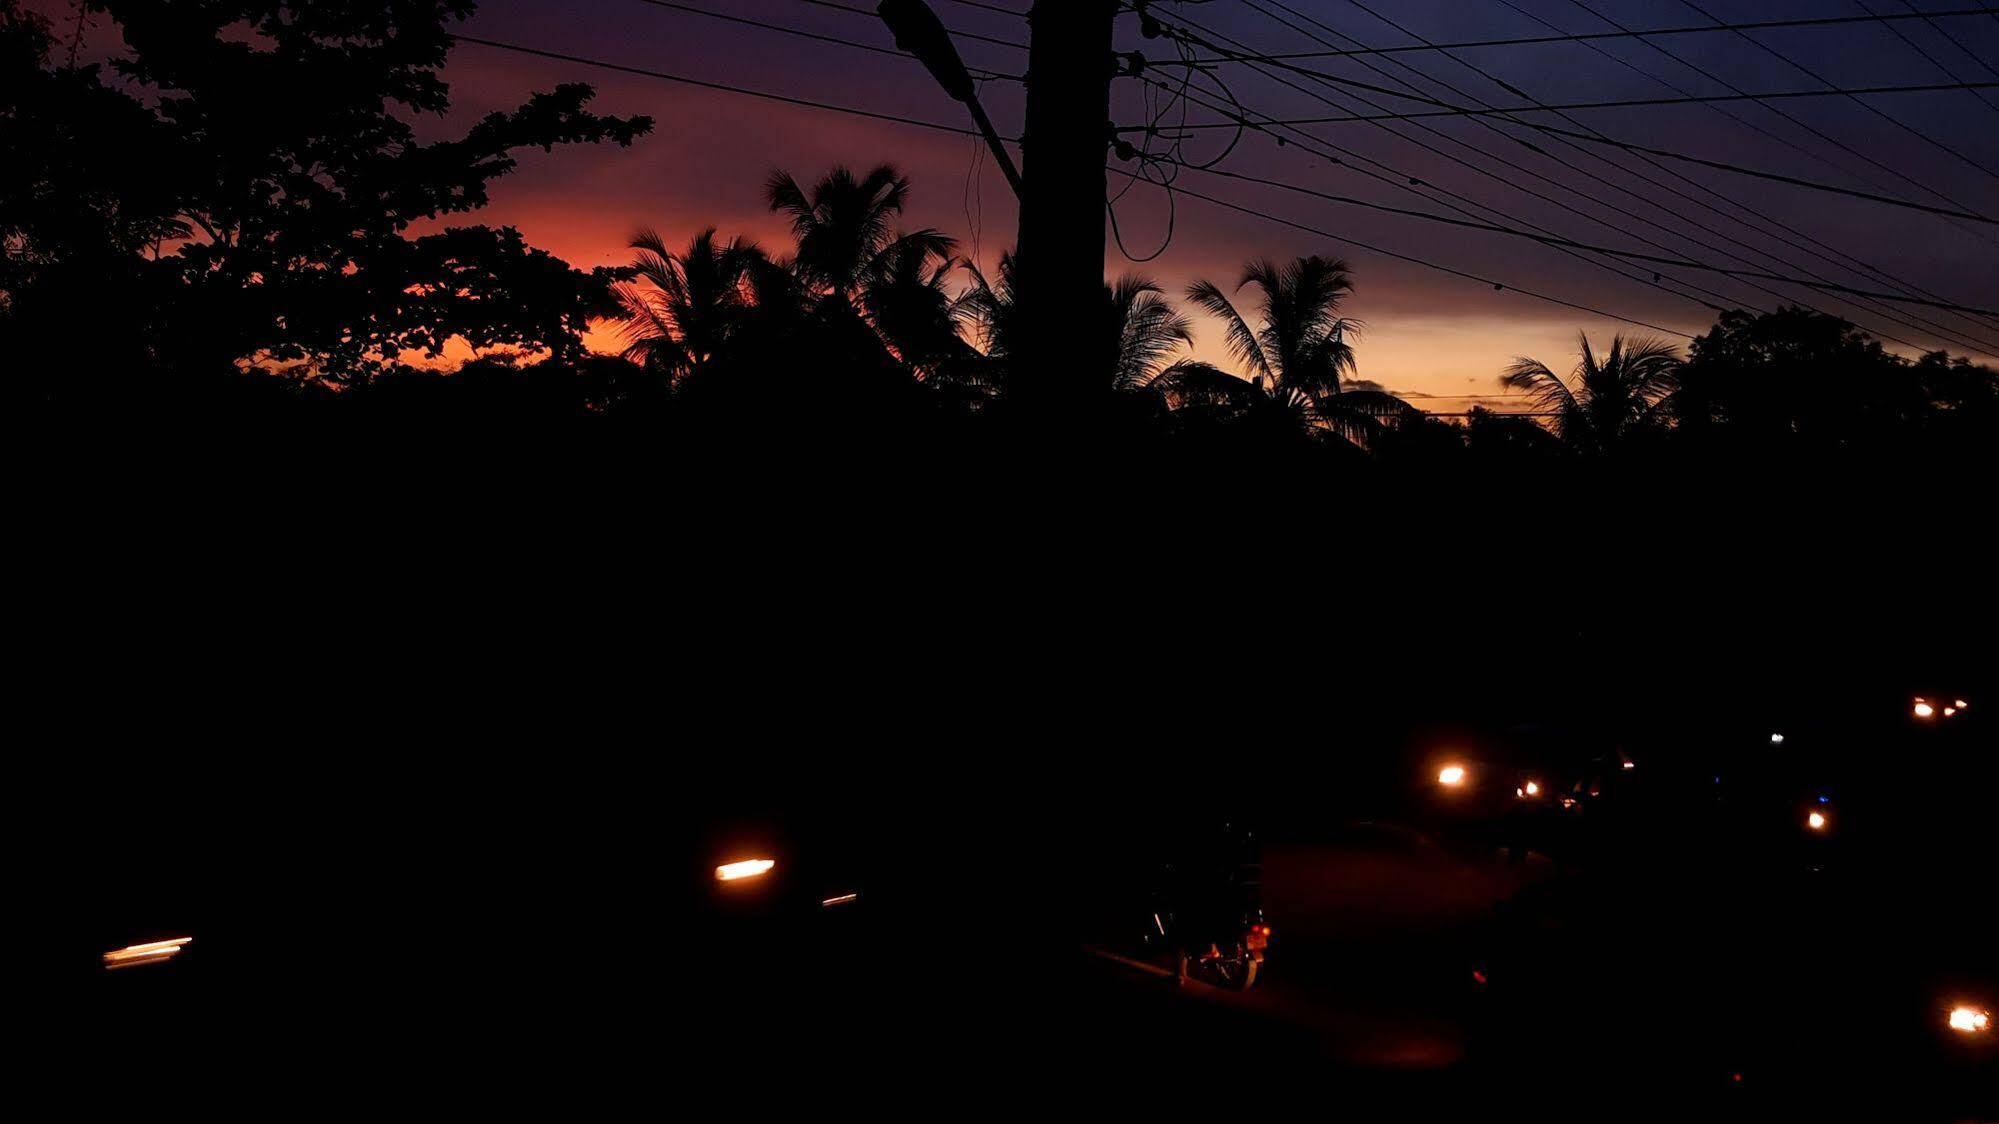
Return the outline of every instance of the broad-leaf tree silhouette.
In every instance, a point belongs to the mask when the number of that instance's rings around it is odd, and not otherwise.
[[[108,232],[87,231],[49,207],[9,220],[8,240],[51,262],[110,248],[127,255],[99,276],[63,278],[62,301],[76,302],[76,286],[104,289],[84,309],[113,301],[143,337],[144,351],[124,360],[204,375],[248,363],[288,366],[337,381],[363,376],[411,348],[434,353],[451,334],[473,344],[575,355],[585,319],[608,310],[608,273],[583,274],[524,244],[513,231],[451,230],[412,240],[412,226],[484,206],[491,181],[514,169],[517,149],[607,141],[627,145],[650,129],[650,119],[593,114],[589,86],[561,85],[508,112],[489,114],[458,137],[422,142],[408,118],[441,114],[451,103],[440,70],[453,43],[447,26],[472,12],[470,0],[220,0],[191,5],[157,0],[89,0],[123,35],[109,71],[52,67],[45,28],[38,32],[6,1],[6,120],[30,106],[36,121],[8,150],[36,182],[6,184],[9,216],[19,195],[54,200],[68,177],[87,176],[95,192],[68,192],[69,206],[121,217]],[[140,158],[144,174],[109,172],[107,163]]]

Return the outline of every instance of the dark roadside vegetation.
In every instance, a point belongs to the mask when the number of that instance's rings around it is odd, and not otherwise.
[[[1978,1069],[1940,1071],[1915,995],[1990,985],[1990,582],[1983,544],[1996,417],[1993,372],[1943,356],[1897,359],[1852,327],[1804,312],[1725,316],[1683,357],[1640,341],[1589,354],[1567,379],[1528,363],[1506,377],[1545,396],[1546,423],[1480,414],[1453,425],[1355,381],[1344,266],[1309,256],[1185,299],[1245,324],[1241,376],[1186,362],[1174,297],[1132,280],[1109,288],[1104,332],[1059,373],[1011,369],[1005,276],[956,291],[949,239],[894,231],[905,183],[891,170],[772,182],[771,203],[798,219],[795,247],[643,245],[632,270],[578,272],[501,229],[411,230],[474,209],[518,148],[641,141],[646,122],[596,114],[583,87],[563,87],[444,143],[419,147],[381,102],[435,109],[451,5],[103,3],[133,51],[118,71],[69,66],[48,28],[0,0],[6,111],[0,347],[24,495],[16,513],[27,748],[12,769],[31,952],[10,967],[57,993],[40,1042],[77,1095],[270,1115],[273,1106],[589,1109],[1222,1112],[1330,1111],[1386,1119],[1469,1111],[1627,1119],[1693,1104],[1760,1118],[1856,1111],[1860,1095],[1892,1097],[1885,1119],[1991,1113]],[[1107,895],[1097,855],[1139,848],[1158,822],[1218,813],[1258,823],[1273,857],[1271,1009],[1194,998],[1080,952]],[[1422,780],[1445,748],[1487,763],[1534,757],[1550,742],[1635,755],[1645,784],[1578,824],[1517,824],[1492,808],[1440,806]],[[714,834],[739,821],[783,825],[804,866],[855,864],[883,884],[847,926],[705,917]],[[104,974],[102,950],[183,930],[198,935],[184,962]],[[1830,786],[1840,822],[1830,855],[1800,853],[1795,804]],[[1929,691],[1973,698],[1967,722],[1912,726],[1908,700]],[[452,371],[403,364],[454,335],[496,352]],[[586,355],[580,334],[593,315],[624,318],[630,354]],[[1311,310],[1264,331],[1263,299]],[[248,21],[268,39],[225,47],[216,32]],[[178,93],[168,105],[130,97],[124,81]],[[1517,872],[1498,849],[1527,830]]]

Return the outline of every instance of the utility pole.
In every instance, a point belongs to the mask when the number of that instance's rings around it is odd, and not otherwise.
[[[1029,18],[1031,27],[1025,123],[1022,144],[1022,196],[1016,256],[1022,339],[1013,374],[1015,394],[1033,411],[1062,411],[1062,400],[1077,391],[1088,372],[1068,369],[1074,356],[1093,352],[1088,346],[1102,330],[1107,156],[1110,139],[1110,90],[1114,71],[1113,36],[1118,0],[1035,0]]]

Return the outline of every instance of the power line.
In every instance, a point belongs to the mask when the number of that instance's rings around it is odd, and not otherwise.
[[[1832,146],[1960,210],[1969,212],[1971,208],[1898,170],[1873,158],[1791,114],[1780,106],[1763,103],[1765,108]],[[1648,39],[1639,40],[1652,50],[1736,93],[1745,92],[1721,76]],[[1605,23],[1623,30],[1622,25],[1586,0],[1568,0],[1574,5]],[[1971,231],[1976,236],[1991,240],[1981,232]]]
[[[1275,215],[1187,188],[1177,188],[1182,195],[1247,215],[1427,268],[1491,286],[1497,291],[1512,291],[1536,299],[1595,315],[1691,340],[1697,338],[1692,334],[1501,282],[1413,255],[1405,254]]]
[[[1441,112],[1416,111],[1385,115],[1375,119],[1367,115],[1306,119],[1284,123],[1289,124],[1382,120],[1403,120],[1433,117],[1474,116],[1531,112],[1534,107],[1520,107],[1509,109],[1483,109],[1462,106],[1419,95],[1402,93],[1375,85],[1250,53],[1233,52],[1202,39],[1202,44],[1224,57],[1214,60],[1249,65],[1254,70],[1261,62],[1320,81],[1367,90],[1406,100],[1416,101],[1437,107]],[[1834,89],[1817,91],[1785,92],[1763,95],[1751,94],[1723,81],[1705,70],[1699,71],[1729,87],[1733,96],[1689,96],[1678,99],[1648,99],[1637,101],[1597,102],[1547,107],[1553,109],[1607,108],[1634,105],[1692,104],[1744,100],[1764,102],[1769,98],[1788,98],[1858,93],[1924,92],[1940,89],[1960,89],[1962,83],[1931,87],[1885,87],[1854,91]],[[1934,211],[1941,215],[1974,214],[1969,207],[1858,152],[1774,106],[1769,106],[1771,110],[1804,127],[1836,146],[1907,181],[1956,208],[1955,212]],[[1533,121],[1517,119],[1516,123],[1551,134],[1561,132],[1558,128]],[[1895,197],[1881,196],[1877,200],[1885,202]],[[1193,24],[1183,16],[1178,16],[1182,21]],[[1993,222],[1978,215],[1980,221]],[[1999,82],[1981,85],[1999,86]],[[1656,50],[1663,49],[1647,42]]]
[[[1305,139],[1306,143],[1300,146],[1316,155],[1400,190],[1407,191],[1428,202],[1439,204],[1468,217],[1476,217],[1473,212],[1446,199],[1438,199],[1416,188],[1425,187],[1455,198],[1512,222],[1523,224],[1553,234],[1549,228],[1511,214],[1490,204],[1482,203],[1456,192],[1429,184],[1410,174],[1380,161],[1340,146],[1317,135],[1291,127],[1290,132]],[[1723,306],[1685,293],[1661,283],[1662,277],[1656,272],[1649,282],[1644,276],[1626,272],[1611,263],[1594,259],[1565,246],[1551,245],[1552,249],[1616,276],[1655,288],[1679,298],[1693,301],[1714,312],[1727,311]],[[1603,220],[1576,210],[1547,195],[1504,179],[1477,165],[1401,133],[1388,130],[1392,136],[1412,143],[1508,186],[1610,228]],[[1733,305],[1743,305],[1737,298],[1676,278],[1667,278],[1669,282]],[[1334,104],[1321,95],[1253,66],[1252,69],[1289,87],[1328,104]],[[1190,96],[1189,100],[1215,111],[1244,120],[1245,109],[1238,104],[1232,111]],[[1257,131],[1273,137],[1279,144],[1295,143],[1261,125],[1249,125]],[[1360,163],[1355,163],[1311,146],[1315,141]],[[1496,159],[1527,174],[1531,172],[1481,149],[1473,149],[1481,154]],[[1369,170],[1360,164],[1371,164],[1391,174],[1393,178]],[[1177,35],[1185,35],[1184,30],[1174,26],[1171,30]],[[1435,134],[1455,143],[1465,144],[1440,134]],[[1188,36],[1187,42],[1199,40],[1198,36]]]
[[[1893,23],[1882,25],[1938,71],[1953,81],[1960,81],[1959,77],[1955,71],[1906,34]],[[1988,108],[1999,113],[1999,103],[1992,102],[1982,91],[1972,90],[1973,96]],[[1873,9],[1863,0],[1854,0],[1858,6],[1873,15]],[[1974,54],[1973,61],[1985,65]],[[1936,24],[1930,20],[1930,26],[1935,30]]]
[[[1605,180],[1605,185],[1651,205],[1667,215],[1788,269],[1802,272],[1816,282],[1832,282],[1827,277],[1797,263],[1717,229],[1650,196],[1641,195],[1613,181]],[[1882,305],[1880,301],[1864,297],[1854,302],[1902,327],[1921,332],[1926,330],[1947,342],[1999,357],[1999,345],[1954,334],[1939,323],[1911,313],[1901,313]],[[1705,209],[1725,220],[1742,221],[1644,172],[1619,165],[1598,152],[1586,150],[1567,142],[1577,153],[1592,156],[1607,166],[1639,179],[1652,188],[1666,192]],[[1540,107],[1545,103],[1485,68],[1450,52],[1446,57],[1476,75]],[[1464,98],[1489,106],[1484,99],[1446,80],[1393,57],[1388,62]],[[1351,44],[1360,42],[1282,0],[1264,1]],[[1428,39],[1361,0],[1351,0],[1354,6],[1402,34],[1424,43]],[[1330,48],[1336,44],[1267,11],[1258,0],[1242,0],[1248,7]],[[1686,176],[1640,155],[1638,161],[1720,199],[1725,198]],[[1749,267],[1756,264],[1738,253],[1679,232],[1678,236]],[[1556,154],[1528,144],[1529,148],[1582,177],[1592,174]],[[1478,119],[1480,125],[1506,139],[1526,144],[1485,119]],[[1562,119],[1596,136],[1602,133],[1564,113]],[[1388,76],[1369,60],[1358,60],[1370,70]],[[1657,249],[1669,249],[1649,239],[1642,239]],[[1413,91],[1417,88],[1406,79],[1396,79]],[[1782,300],[1783,296],[1760,286],[1754,286]],[[1667,228],[1649,220],[1641,220],[1665,232]],[[1508,118],[1509,123],[1520,124],[1516,119]],[[1795,243],[1786,243],[1799,250]]]
[[[1574,250],[1567,247],[1558,245],[1552,247],[1563,253],[1576,257],[1588,263],[1630,280],[1637,281],[1642,284],[1648,284],[1672,295],[1687,299],[1693,300],[1714,311],[1723,311],[1722,307],[1705,300],[1696,297],[1692,297],[1660,283],[1662,279],[1661,274],[1654,272],[1652,280],[1648,282],[1642,277],[1625,273],[1609,265],[1581,255]],[[1598,223],[1614,230],[1619,228],[1614,227],[1595,216],[1584,213],[1562,204],[1558,201],[1552,199],[1547,196],[1509,181],[1501,180],[1500,182],[1505,183],[1519,190],[1525,191],[1530,194],[1558,206],[1562,206],[1571,213]],[[1185,36],[1191,41],[1196,42],[1213,50],[1227,50],[1218,46],[1213,41],[1188,33],[1185,28],[1170,24],[1160,24],[1155,18],[1153,22],[1166,32],[1176,36]],[[1340,108],[1323,95],[1310,90],[1263,70],[1261,66],[1251,64],[1251,69],[1263,74],[1284,85],[1305,94],[1329,105]],[[1699,292],[1704,292],[1719,299],[1732,304],[1745,305],[1753,311],[1765,311],[1754,306],[1723,295],[1685,281],[1675,278],[1668,278],[1674,283]],[[1453,160],[1483,174],[1490,176],[1490,172],[1473,164],[1467,162],[1436,149],[1432,146],[1425,144],[1419,140],[1415,140],[1398,133],[1391,134],[1411,141],[1428,150]],[[1914,343],[1891,334],[1877,330],[1877,334],[1890,341],[1915,350],[1927,350]],[[1794,299],[1770,289],[1752,280],[1743,282],[1750,286],[1775,297],[1780,301],[1793,302]],[[1586,196],[1601,205],[1606,206],[1638,221],[1648,221],[1628,211],[1592,197]],[[1181,22],[1191,25],[1195,28],[1210,35],[1219,35],[1203,27],[1197,22],[1181,14],[1176,16]],[[1484,209],[1503,216],[1516,223],[1526,222],[1516,217],[1508,215],[1488,204],[1477,204]],[[1359,157],[1359,154],[1340,148],[1336,145],[1331,146],[1337,150],[1378,165],[1385,168],[1389,166],[1364,157]],[[1478,150],[1484,155],[1498,159],[1512,167],[1525,172],[1529,171],[1482,150]],[[1238,47],[1246,47],[1247,45],[1226,35],[1220,35],[1221,38]],[[1322,140],[1314,134],[1305,133],[1292,127],[1291,131],[1312,140]],[[1337,157],[1328,156],[1320,151],[1319,155],[1336,163],[1346,163]],[[1667,249],[1664,245],[1639,236],[1641,241],[1647,241],[1656,248]],[[1549,234],[1554,234],[1546,228],[1530,222],[1525,223],[1529,226],[1533,226]],[[1470,212],[1466,211],[1462,208],[1446,203],[1452,209],[1469,216]],[[1892,314],[1888,318],[1906,326],[1907,321],[1900,319]],[[1413,177],[1408,177],[1407,181],[1411,186],[1422,182]],[[1988,349],[1972,344],[1974,350],[1985,351]],[[1259,131],[1269,133],[1269,130],[1259,127]],[[1285,143],[1281,135],[1278,139],[1280,144]],[[1430,199],[1431,202],[1443,202],[1440,200]],[[1374,175],[1357,168],[1365,174]],[[1567,190],[1575,190],[1564,185]],[[1228,114],[1239,117],[1241,114]],[[1392,94],[1395,91],[1383,91]],[[1271,133],[1268,135],[1277,136],[1277,134]],[[1397,171],[1398,175],[1404,174]],[[1421,192],[1415,192],[1420,196]],[[1468,198],[1466,202],[1472,202]],[[1394,169],[1387,169],[1394,172]],[[1395,181],[1385,181],[1393,183]],[[1683,237],[1685,235],[1675,235]],[[1460,141],[1456,143],[1465,143]],[[1373,178],[1382,178],[1376,176]]]
[[[1915,282],[1901,279],[1811,234],[1743,203],[1740,199],[1722,195],[1700,181],[1682,175],[1681,179],[1735,208],[1763,219],[1775,228],[1804,241],[1809,247],[1780,234],[1778,240],[1829,264],[1837,265],[1858,276],[1871,277],[1914,293],[1941,299],[1941,295]],[[1709,111],[1828,167],[1835,168],[1827,159],[1721,105],[1708,105]],[[1675,93],[1690,94],[1684,87],[1590,41],[1582,44],[1589,51]],[[1652,155],[1711,166],[1722,165],[1721,170],[1778,177],[1779,173],[1766,173],[1662,150],[1651,150]],[[1543,28],[1557,32],[1563,29],[1511,0],[1498,0],[1502,5]],[[1839,193],[1864,194],[1810,180],[1780,177],[1797,185]],[[1910,201],[1875,195],[1875,200],[1905,207]],[[1598,130],[1591,130],[1596,144],[1611,140]],[[1986,322],[1966,317],[1970,321],[1986,327]]]
[[[912,54],[897,48],[882,46],[709,10],[667,0],[637,0],[651,6],[714,19],[879,54],[908,58],[916,58]],[[1016,81],[1023,81],[1021,76],[968,67],[968,72],[975,77]]]
[[[453,40],[532,56],[573,63],[771,101],[970,136],[979,135],[971,129],[707,81],[659,71],[454,32]],[[1691,334],[1505,283],[1420,258],[1341,236],[1185,188],[1176,189],[1187,196],[1387,256],[1485,284],[1577,310],[1688,339],[1696,338]]]
[[[1861,153],[1777,105],[1766,104],[1761,107],[1835,148],[1874,166],[1962,210],[1969,208],[1943,197],[1904,174]],[[1843,168],[1822,154],[1718,105],[1709,105],[1711,110],[1828,168],[1853,174],[1851,166]],[[1723,77],[1659,44],[1648,39],[1639,41],[1652,52],[1734,92],[1743,92]],[[1566,0],[1570,5],[1600,21],[1620,30],[1626,30],[1623,25],[1585,0]],[[1512,0],[1499,0],[1502,4],[1546,26],[1552,26],[1525,10]],[[1975,227],[1968,227],[1950,219],[1959,229],[1989,242],[1993,240]],[[1870,186],[1883,190],[1879,181],[1860,171],[1857,178]],[[1653,74],[1654,80],[1678,92],[1686,92],[1683,88]],[[1881,275],[1882,271],[1869,266],[1872,272]],[[1592,45],[1599,54],[1608,53]],[[1929,295],[1935,294],[1910,286]],[[1999,13],[1991,17],[1999,22]]]
[[[1926,25],[1968,57],[1977,65],[1995,77],[1999,77],[1999,70],[1976,53],[1972,51],[1956,36],[1935,21],[1931,14],[1924,14],[1924,21]],[[1919,11],[1907,0],[1899,0],[1912,13]],[[1994,13],[1995,22],[1999,22],[1999,13]]]
[[[1450,225],[1512,236],[1556,246],[1676,268],[1702,270],[1727,276],[1753,278],[1831,292],[1983,315],[1999,315],[1999,310],[1853,288],[1836,282],[1815,281],[1754,270],[1733,269],[1690,260],[1612,248],[1505,226],[1456,218],[1323,192],[1298,184],[1212,168],[1202,169],[1181,163],[1183,168],[1302,194],[1328,201]]]
[[[1460,106],[1415,94],[1401,93],[1305,68],[1286,68],[1316,78],[1446,108],[1376,115],[1283,119],[1282,124],[1318,124],[1376,120],[1405,120],[1445,117],[1482,116],[1595,109],[1649,107],[1743,101],[1761,101],[1824,97],[1844,97],[1974,90],[1999,88],[1999,80],[1812,90],[1780,91],[1720,95],[1701,95],[1667,98],[1624,99],[1492,107]],[[1227,61],[1246,62],[1253,61],[1247,56]]]
[[[1877,194],[1659,148],[1619,140],[1601,134],[1593,135],[1521,120],[1518,124],[1557,136],[1680,161],[1730,173],[1942,216],[1997,225],[1999,220],[1968,211],[1924,204],[1896,197]],[[1463,107],[1458,109],[1375,114],[1357,114],[1274,120],[1270,123],[1286,125],[1400,121],[1453,117],[1501,115],[1520,111],[1515,109]],[[1759,100],[1770,95],[1744,95],[1740,97],[1691,97],[1652,103],[1663,104],[1678,102],[1695,103],[1734,100]],[[1190,130],[1210,130],[1242,127],[1239,121],[1195,122],[1179,127]],[[1574,103],[1566,105],[1544,105],[1524,108],[1529,111],[1603,107],[1608,104],[1637,104],[1633,103]],[[1121,127],[1120,132],[1141,131],[1141,126]],[[1824,96],[1832,91],[1812,91],[1809,95]],[[1999,87],[1999,82],[1981,84],[1981,87]]]
[[[667,81],[690,86],[809,108],[968,136],[981,136],[974,129],[751,89],[739,86],[691,78],[653,69],[633,66],[459,33],[451,33],[450,37],[455,41]],[[1002,138],[1017,142],[1018,138]]]
[[[1698,34],[1732,31],[1866,23],[1972,16],[1990,14],[1999,20],[1999,7],[1975,7],[1904,14],[1807,18],[1714,25],[1705,25],[1452,42],[1261,54],[1257,57],[1261,61],[1312,59],[1445,51],[1462,49],[1584,42],[1596,40]],[[1192,61],[1201,64],[1232,60],[1198,58]]]
[[[979,136],[975,130],[934,122],[686,77],[650,68],[638,67],[454,32],[451,37],[455,41],[635,75],[786,104],[968,136]],[[1181,194],[1231,210],[1469,280],[1492,285],[1496,291],[1511,290],[1542,301],[1688,339],[1695,338],[1692,334],[1499,281],[1341,235],[1186,188],[1177,188]]]
[[[876,11],[830,0],[797,0],[800,3],[868,18],[872,21],[879,21],[879,16]],[[1027,45],[1009,40],[946,27],[954,38],[966,39],[1019,50],[1028,50]]]
[[[1019,18],[1027,18],[1027,13],[1022,11],[982,2],[982,0],[949,0],[949,2],[958,4],[962,6]]]
[[[1860,100],[1859,91],[1841,91],[1849,100],[1964,163],[1995,179],[1999,179],[1999,174],[1956,149],[1867,102]],[[1836,88],[1836,84],[1783,52],[1742,31],[1732,33],[1829,88]],[[1723,22],[1692,0],[1680,0],[1681,3],[1715,23]]]

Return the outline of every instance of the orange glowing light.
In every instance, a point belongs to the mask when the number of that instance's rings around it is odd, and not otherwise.
[[[162,962],[171,959],[193,940],[190,936],[134,945],[104,953],[102,959],[106,968],[112,970]]]
[[[1530,780],[1525,783],[1523,788],[1524,794],[1529,797],[1538,796],[1542,790],[1536,781]]]
[[[1924,699],[1919,698],[1914,701],[1913,712],[1915,717],[1923,719],[1931,718],[1935,713],[1935,708]]]
[[[1467,771],[1463,766],[1454,764],[1443,767],[1438,774],[1438,782],[1442,785],[1448,787],[1460,787],[1465,783],[1467,776]]]
[[[1968,709],[1968,701],[1961,699],[1954,700],[1954,705],[1957,710],[1962,711]]]
[[[716,876],[719,881],[731,881],[759,877],[766,874],[775,867],[774,859],[750,859],[719,865],[716,869]]]
[[[1982,1033],[1988,1030],[1990,1025],[1990,1017],[1988,1012],[1967,1006],[1960,1006],[1951,1010],[1948,1017],[1948,1024],[1952,1029],[1963,1033],[1972,1034]]]
[[[1811,811],[1807,818],[1807,824],[1810,829],[1816,831],[1824,830],[1828,822],[1827,818],[1821,811]]]

